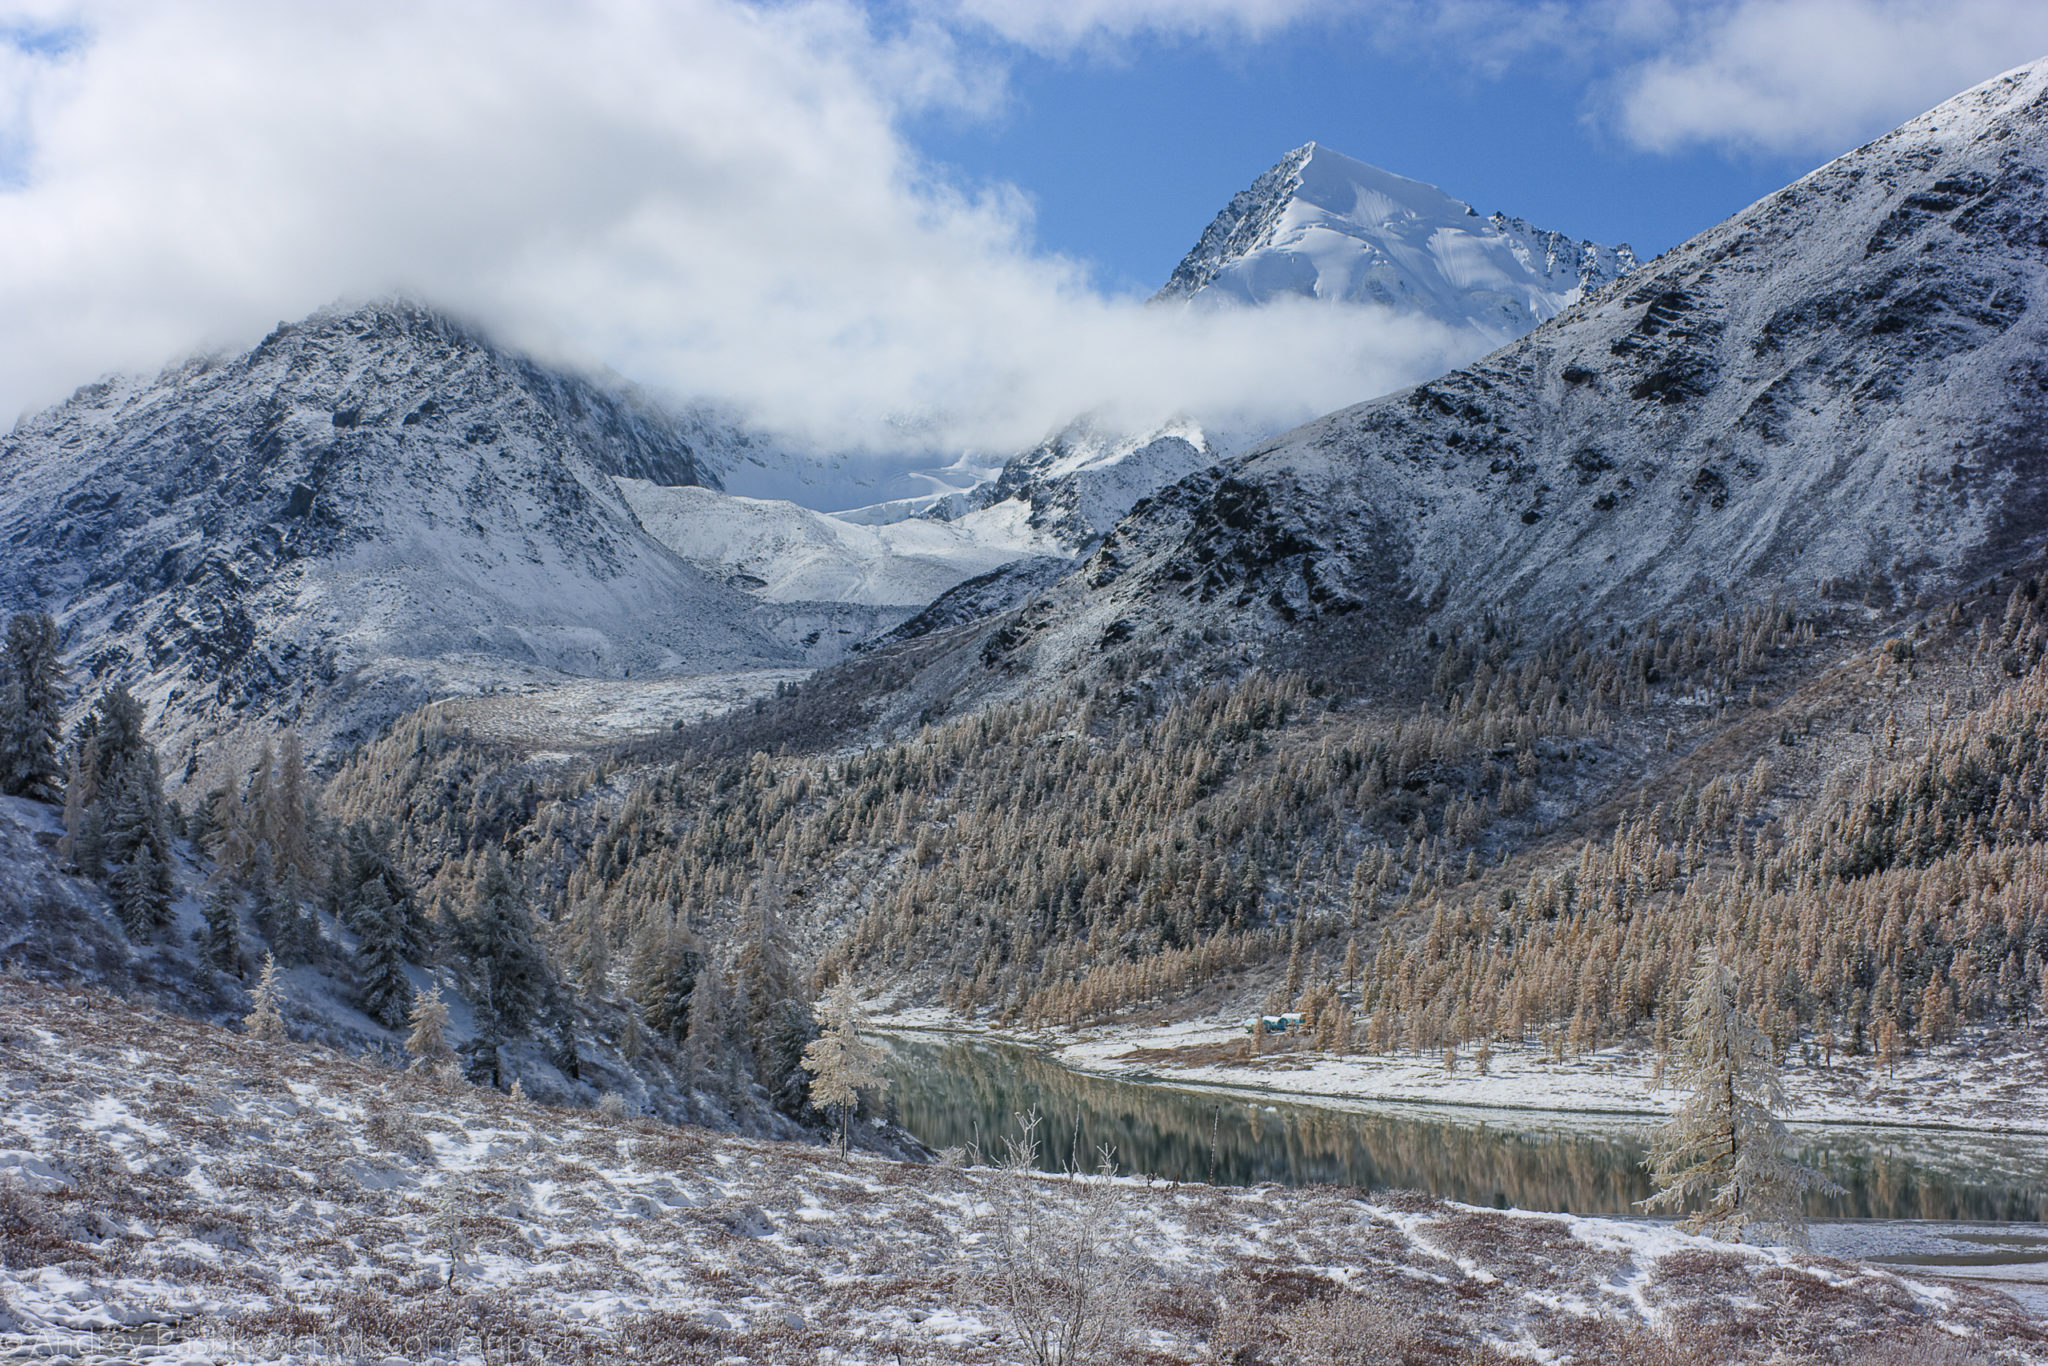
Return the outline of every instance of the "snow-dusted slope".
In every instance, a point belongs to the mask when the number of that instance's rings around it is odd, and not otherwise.
[[[1635,266],[1631,250],[1571,239],[1499,213],[1482,219],[1472,207],[1431,185],[1390,173],[1312,143],[1299,147],[1230,201],[1156,297],[1258,305],[1286,295],[1383,305],[1504,340],[1524,333]]]
[[[631,395],[540,369],[410,304],[326,311],[277,331],[247,355],[189,361],[150,379],[108,379],[21,423],[0,444],[0,608],[56,610],[95,679],[126,679],[145,696],[174,777],[199,745],[255,717],[294,719],[316,736],[356,736],[430,694],[506,677],[615,676],[796,662],[796,650],[771,638],[753,600],[684,562],[640,528],[613,481],[618,475],[680,485],[710,478],[684,428]]]
[[[654,538],[686,560],[736,587],[775,602],[834,602],[919,609],[958,584],[1017,559],[1056,551],[1046,538],[1035,536],[1030,527],[966,526],[918,518],[866,526],[784,501],[742,498],[695,486],[663,487],[644,480],[620,478],[617,486],[640,522]]]
[[[1157,495],[1119,526],[1089,563],[986,642],[983,662],[1013,673],[1074,666],[1124,641],[1178,646],[1192,630],[1238,638],[1222,650],[1248,660],[1284,629],[1300,652],[1369,669],[1387,644],[1488,611],[1531,626],[1635,620],[1652,613],[1706,615],[1738,600],[1810,603],[1832,597],[1897,607],[2015,562],[2048,542],[2048,63],[1991,81],[1758,203],[1481,363],[1405,392],[1332,415]]]

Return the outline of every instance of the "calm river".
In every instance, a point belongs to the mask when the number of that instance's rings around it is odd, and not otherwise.
[[[1087,1158],[1106,1143],[1123,1171],[1177,1180],[1412,1189],[1475,1204],[1585,1214],[1626,1214],[1651,1191],[1642,1165],[1650,1119],[1401,1106],[1343,1109],[1097,1077],[1071,1071],[1024,1047],[930,1035],[899,1035],[888,1038],[893,1102],[901,1125],[934,1148],[965,1145],[995,1156],[1021,1112],[1041,1115],[1042,1165],[1059,1169],[1075,1151]],[[2048,1143],[1956,1132],[1837,1127],[1795,1129],[1805,1161],[1826,1171],[1847,1193],[1809,1205],[1816,1218],[2037,1221],[2048,1218]]]

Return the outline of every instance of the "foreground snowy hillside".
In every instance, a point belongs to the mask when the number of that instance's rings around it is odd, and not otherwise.
[[[1986,84],[1812,174],[1661,258],[1514,345],[1445,378],[1328,417],[1160,493],[1117,527],[1086,567],[995,632],[981,657],[1006,669],[1077,669],[1123,640],[1134,650],[1163,649],[1195,630],[1220,645],[1198,652],[1214,660],[1302,661],[1370,672],[1426,637],[1487,615],[1540,637],[1552,625],[1626,622],[1771,600],[1899,608],[2015,563],[2043,542],[2048,482],[2039,436],[2048,408],[2039,242],[2048,234],[2048,66],[2032,66]]]
[[[1311,142],[1291,152],[1226,205],[1156,298],[1256,305],[1292,295],[1345,303],[1376,303],[1501,342],[1520,335],[1635,267],[1631,249],[1575,240],[1499,213],[1486,218],[1434,186],[1390,173]]]
[[[1046,1264],[1083,1273],[1095,1298],[1154,1362],[1347,1363],[1376,1359],[1638,1363],[1731,1359],[1747,1345],[1768,1341],[1779,1361],[1883,1360],[1959,1363],[2048,1360],[2042,1327],[2001,1296],[1835,1260],[1711,1244],[1640,1224],[1476,1210],[1409,1195],[1083,1183],[890,1162],[537,1105],[133,1009],[119,1000],[10,981],[0,1003],[0,1349],[97,1361],[513,1360],[1005,1362],[1025,1359],[1005,1305],[1001,1228],[1034,1218],[1041,1233],[1082,1232]]]

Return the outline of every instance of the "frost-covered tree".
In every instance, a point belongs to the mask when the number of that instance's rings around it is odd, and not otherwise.
[[[410,1031],[404,1045],[407,1053],[415,1059],[414,1068],[435,1073],[443,1072],[455,1061],[456,1052],[446,1039],[450,1024],[449,1010],[437,986],[414,995],[407,1021]]]
[[[202,959],[216,970],[240,978],[244,970],[244,948],[240,925],[240,896],[224,876],[215,882],[208,895],[204,908],[204,924],[199,936],[199,948]]]
[[[406,973],[404,928],[381,880],[371,880],[358,895],[352,918],[357,928],[358,940],[354,957],[359,984],[359,1000],[364,1012],[388,1027],[397,1027],[406,1017],[413,995]]]
[[[66,674],[62,661],[60,635],[54,619],[47,613],[21,613],[9,620],[4,652],[0,656],[0,793],[52,804],[62,799],[64,770],[60,758]]]
[[[1784,1104],[1775,1050],[1741,1005],[1739,977],[1731,964],[1710,951],[1701,955],[1685,1004],[1675,1081],[1687,1094],[1678,1114],[1656,1134],[1648,1163],[1657,1192],[1641,1204],[1646,1210],[1692,1210],[1679,1227],[1739,1240],[1748,1230],[1804,1243],[1803,1193],[1810,1190],[1834,1191],[1831,1181],[1791,1157],[1789,1134],[1776,1113]]]
[[[881,1053],[865,1035],[866,1014],[850,981],[842,978],[816,1007],[820,1033],[802,1052],[802,1067],[811,1074],[810,1099],[815,1104],[834,1113],[838,1121],[838,1141],[841,1152],[847,1151],[850,1119],[859,1106],[863,1092],[885,1090],[889,1082],[880,1072]]]
[[[263,970],[252,997],[254,1009],[243,1021],[245,1032],[249,1037],[268,1042],[282,1042],[288,1037],[280,1009],[282,990],[279,968],[274,955],[266,954]]]

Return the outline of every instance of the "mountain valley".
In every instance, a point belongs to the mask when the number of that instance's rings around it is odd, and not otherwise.
[[[1149,308],[1393,307],[1471,336],[1470,363],[1284,432],[1227,438],[1187,415],[1132,433],[1079,418],[976,477],[846,508],[805,503],[836,482],[718,410],[547,367],[424,305],[392,297],[283,324],[255,349],[91,384],[0,438],[0,976],[0,1345],[180,1360],[492,1360],[492,1335],[551,1360],[1019,1361],[1049,1285],[1103,1336],[1055,1361],[2048,1362],[2038,1260],[2015,1256],[2010,1299],[1944,1273],[1798,1249],[1806,1221],[1857,1215],[1824,1180],[1799,1185],[1778,1118],[2048,1148],[2037,1079],[2048,995],[2048,60],[1979,85],[1653,259],[1546,231],[1307,143],[1230,202]],[[1487,1210],[1412,1192],[1215,1184],[1223,1106],[1246,1107],[1252,1143],[1308,1144],[1293,1118],[1261,1137],[1266,1098],[1431,1105],[1480,1127],[1513,1110],[1684,1124],[1706,1039],[1750,1061],[1775,1203],[1748,1226],[1695,1187],[1678,1231],[1634,1208]],[[887,1028],[1006,1041],[1215,1104],[1209,1139],[1177,1134],[1172,1177],[1082,1151],[1081,1130],[939,1150],[859,1045]],[[1970,1198],[2020,1229],[2048,1220],[2048,1182],[2020,1161]]]

